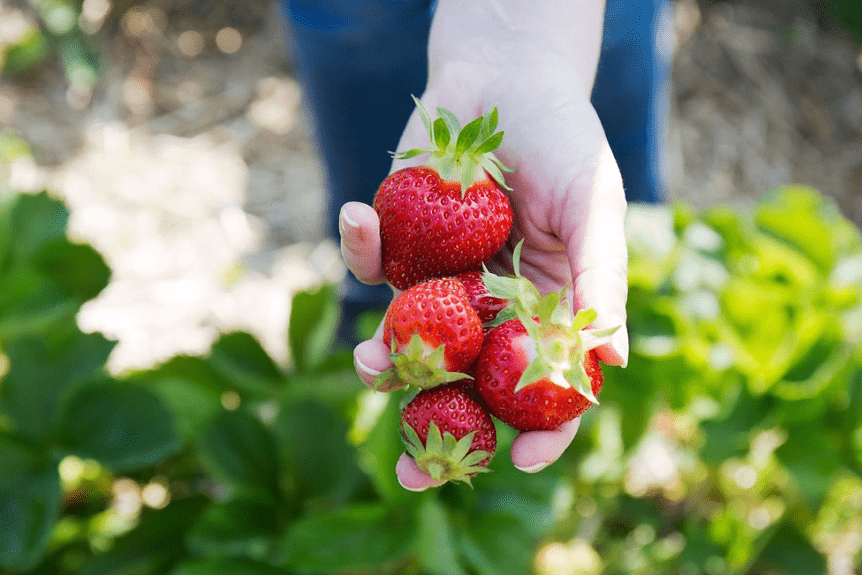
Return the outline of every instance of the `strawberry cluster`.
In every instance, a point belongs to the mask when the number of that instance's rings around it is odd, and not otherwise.
[[[376,378],[378,388],[399,381],[419,391],[402,411],[401,434],[408,453],[434,480],[465,481],[485,470],[496,449],[495,418],[520,431],[552,430],[584,413],[595,402],[602,385],[602,374],[594,349],[607,341],[614,330],[586,330],[596,315],[591,309],[572,314],[563,291],[542,296],[533,284],[519,273],[520,243],[513,252],[514,276],[503,277],[490,273],[484,265],[508,241],[513,219],[502,172],[508,170],[493,152],[502,142],[503,132],[498,130],[496,109],[461,127],[453,114],[438,107],[438,118],[433,121],[418,99],[417,106],[432,145],[394,155],[403,159],[429,152],[425,165],[397,170],[381,184],[373,205],[379,216],[384,273],[391,284],[404,291],[391,303],[384,320],[383,339],[390,348],[393,367]]]

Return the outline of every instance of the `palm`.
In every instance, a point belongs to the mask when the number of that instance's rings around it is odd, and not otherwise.
[[[495,73],[493,65],[461,62],[436,71],[422,99],[429,111],[441,105],[454,113],[463,123],[496,106],[500,114],[499,128],[507,132],[497,155],[516,172],[507,175],[515,221],[507,246],[495,257],[492,266],[503,272],[512,272],[511,249],[524,238],[520,269],[544,294],[572,285],[575,306],[593,308],[598,312],[597,328],[624,323],[626,291],[626,252],[623,228],[625,200],[618,170],[597,117],[582,86],[578,86],[575,76],[529,67],[518,69],[509,62]],[[373,284],[383,280],[380,262],[379,221],[369,206],[349,205],[355,227],[347,230],[342,217],[342,249],[346,262],[359,279]],[[519,435],[512,447],[512,458],[518,468],[535,472],[558,458],[572,440],[577,429],[577,420],[553,432],[530,432]],[[358,373],[365,383],[371,383],[379,372],[391,366],[379,329],[375,339],[358,345],[354,354]],[[426,146],[428,136],[417,113],[412,116],[397,149],[402,150]],[[399,463],[398,473],[403,485],[423,488],[433,485],[405,455]],[[620,330],[623,340],[596,350],[605,363],[624,364],[628,349],[624,330]],[[410,160],[396,162],[392,170],[423,162],[422,155]]]

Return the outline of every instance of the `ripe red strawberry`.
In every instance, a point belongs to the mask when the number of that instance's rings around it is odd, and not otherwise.
[[[402,410],[401,421],[402,438],[408,452],[416,462],[418,467],[437,481],[463,481],[470,484],[470,478],[477,473],[488,471],[487,466],[496,451],[496,432],[492,418],[477,400],[470,395],[463,384],[450,384],[422,391]]]
[[[483,325],[492,321],[497,317],[500,312],[508,306],[509,300],[496,297],[490,294],[482,278],[482,272],[476,271],[468,271],[454,277],[463,284],[468,296],[471,305],[476,311]]]
[[[391,359],[395,367],[382,373],[378,378],[378,386],[394,376],[408,384],[423,388],[428,388],[469,377],[464,372],[470,368],[478,355],[482,344],[483,335],[481,322],[476,312],[471,306],[464,286],[452,277],[429,280],[412,287],[398,296],[391,304],[384,319],[383,340],[392,350]]]
[[[474,386],[494,416],[520,431],[551,430],[579,416],[597,401],[596,397],[602,385],[602,375],[594,349],[608,341],[617,328],[598,330],[585,330],[596,318],[594,310],[581,310],[573,318],[564,291],[540,297],[538,290],[519,272],[520,243],[514,251],[515,278],[505,278],[486,272],[482,278],[492,296],[513,300],[506,312],[515,314],[515,319],[510,319],[495,327],[486,335],[483,347],[474,367]]]
[[[512,227],[513,213],[507,197],[501,188],[506,188],[502,172],[507,169],[493,153],[502,141],[503,132],[496,132],[497,108],[461,128],[454,115],[438,107],[439,116],[433,123],[420,101],[415,101],[430,138],[431,146],[395,154],[395,159],[407,159],[426,152],[431,154],[423,166],[405,168],[395,172],[385,179],[378,190],[374,202],[374,208],[379,215],[384,275],[392,285],[402,290],[430,278],[451,276],[475,268],[488,259],[502,247]]]
[[[537,359],[537,346],[519,319],[513,319],[493,328],[486,337],[485,344],[475,367],[475,387],[493,415],[514,428],[523,431],[556,429],[563,423],[579,416],[591,406],[602,386],[602,374],[594,350],[576,350],[566,355],[564,346],[560,346],[561,356],[575,356],[579,364],[570,369],[559,367],[557,372],[553,366],[543,366],[535,371],[538,379],[519,388],[519,381]],[[578,390],[580,382],[589,382],[589,391],[587,395]],[[555,341],[546,341],[545,345],[551,349],[557,345]],[[583,373],[572,374],[575,369]]]

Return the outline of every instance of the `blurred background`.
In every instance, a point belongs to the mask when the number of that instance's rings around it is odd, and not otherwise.
[[[276,3],[186,0],[0,0],[0,189],[3,195],[0,300],[0,569],[13,573],[573,573],[859,573],[862,546],[862,359],[859,352],[862,280],[862,13],[855,0],[675,0],[668,207],[633,206],[630,215],[632,361],[627,371],[609,369],[601,407],[591,410],[570,453],[537,477],[517,474],[506,459],[506,430],[494,473],[475,482],[476,490],[450,486],[419,497],[400,490],[391,472],[400,448],[396,399],[365,392],[353,375],[349,355],[331,348],[337,305],[332,287],[344,274],[337,245],[325,237],[323,179]]]

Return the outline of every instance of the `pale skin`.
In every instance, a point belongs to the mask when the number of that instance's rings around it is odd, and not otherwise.
[[[629,354],[626,328],[627,256],[624,229],[626,204],[620,172],[589,97],[600,52],[604,10],[604,0],[439,0],[429,39],[429,79],[421,101],[432,114],[438,105],[450,110],[464,123],[497,106],[505,137],[496,155],[516,172],[505,176],[516,221],[508,244],[495,260],[499,269],[511,273],[511,249],[524,238],[520,269],[544,294],[568,286],[576,309],[591,308],[598,312],[593,328],[620,326],[609,343],[596,349],[602,363],[625,366]],[[365,284],[383,283],[378,216],[371,206],[351,201],[343,206],[340,218],[341,248],[347,267]],[[580,422],[576,419],[553,431],[523,432],[512,442],[511,457],[515,467],[529,473],[536,472],[555,462],[572,442]],[[376,375],[392,366],[379,328],[373,339],[361,343],[354,349],[354,364],[362,381],[371,386]],[[407,490],[420,491],[438,485],[404,453],[395,468],[400,482]],[[427,146],[428,137],[416,112],[412,114],[397,150]],[[410,160],[395,160],[391,171],[422,163],[422,155]]]

